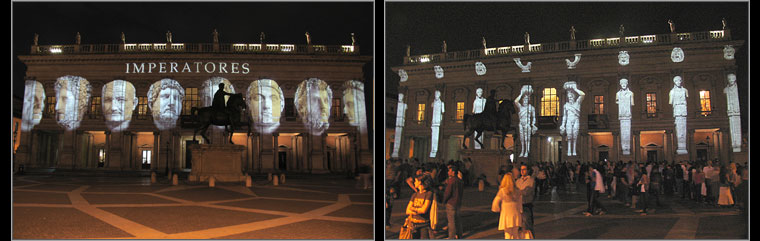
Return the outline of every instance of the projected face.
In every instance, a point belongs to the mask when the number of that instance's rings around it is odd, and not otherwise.
[[[444,77],[444,71],[442,67],[437,65],[435,67],[434,65],[435,77],[439,79],[440,79]]]
[[[254,122],[255,129],[261,133],[269,134],[275,131],[280,126],[280,118],[284,108],[284,102],[283,93],[281,89],[275,81],[270,79],[263,79],[255,81],[250,84],[246,93],[246,98],[251,117]]]
[[[729,85],[734,85],[736,80],[736,75],[734,74],[728,74],[727,77]]]
[[[169,129],[174,127],[179,116],[182,106],[182,102],[184,98],[184,90],[177,81],[170,79],[163,79],[152,84],[148,92],[148,104],[151,110],[155,125],[161,130]]]
[[[678,87],[682,87],[682,77],[678,76],[675,76],[673,79],[674,84]]]
[[[624,78],[619,81],[619,82],[622,89],[627,89],[628,84],[628,80]]]
[[[211,106],[213,101],[214,96],[219,88],[219,84],[221,83],[225,84],[224,91],[228,93],[236,93],[234,87],[228,79],[220,77],[214,77],[207,80],[203,83],[203,87],[201,89],[201,103],[204,107]],[[225,104],[230,96],[224,96]]]
[[[134,86],[129,82],[122,80],[115,80],[106,84],[102,88],[102,106],[106,125],[111,131],[118,132],[127,129],[132,118],[132,114],[138,103]]]
[[[362,82],[353,80],[349,80],[344,83],[345,89],[343,93],[344,113],[348,118],[349,124],[353,126],[357,126],[366,121],[365,112],[364,87]]]
[[[315,78],[311,78],[304,81],[298,86],[294,102],[296,109],[306,128],[308,128],[313,135],[320,135],[329,128],[329,118],[331,106],[332,92],[328,84],[320,79]]]
[[[35,125],[39,124],[40,120],[41,120],[44,107],[44,101],[46,97],[43,87],[41,83],[33,80],[27,80],[25,84],[24,100],[22,114],[22,118],[21,131],[28,131],[32,129]]]
[[[57,79],[55,84],[56,98],[55,114],[58,124],[65,129],[69,131],[74,130],[78,128],[83,117],[86,112],[91,93],[91,86],[87,80],[81,77],[75,76],[65,76]]]
[[[477,75],[485,75],[487,70],[485,65],[481,62],[476,62],[475,65],[475,70]]]

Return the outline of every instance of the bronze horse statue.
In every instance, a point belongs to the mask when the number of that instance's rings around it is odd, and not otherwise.
[[[506,138],[507,132],[511,131],[515,127],[512,127],[512,115],[516,112],[513,101],[508,99],[502,99],[500,104],[496,103],[486,103],[486,107],[483,112],[476,114],[465,114],[463,120],[465,132],[462,145],[464,150],[466,148],[467,138],[474,134],[473,132],[477,131],[477,135],[474,140],[482,146],[484,145],[478,140],[484,131],[494,131],[501,139],[499,149],[504,149],[503,145]],[[497,108],[488,108],[489,105],[495,105],[498,104],[498,111],[493,111]]]
[[[199,126],[195,128],[193,139],[195,142],[196,134],[200,131],[201,135],[207,143],[211,143],[205,133],[210,125],[221,126],[225,126],[225,131],[230,133],[229,142],[233,145],[232,137],[235,130],[242,125],[240,120],[246,107],[246,103],[244,101],[241,93],[232,94],[227,101],[225,109],[227,111],[219,111],[210,106],[208,107],[198,108],[194,107],[191,109],[193,117],[199,124]],[[250,127],[251,123],[250,118],[248,122],[249,126],[248,131],[250,136]]]

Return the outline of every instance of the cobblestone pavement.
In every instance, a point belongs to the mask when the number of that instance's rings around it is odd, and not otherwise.
[[[150,178],[138,177],[66,177],[45,175],[39,176],[28,175],[13,177],[12,238],[17,239],[349,239],[373,239],[373,191],[356,188],[356,180],[324,175],[289,177],[286,183],[275,187],[263,177],[254,177],[253,188],[247,188],[241,183],[218,183],[213,189],[205,183],[191,183],[183,180],[175,187],[164,176],[155,184],[150,184]]]
[[[660,199],[662,206],[657,206],[654,199],[650,197],[649,215],[643,217],[633,209],[614,199],[609,198],[605,195],[599,199],[608,210],[606,214],[587,217],[582,214],[587,208],[585,192],[573,186],[564,190],[548,192],[534,201],[534,220],[535,238],[540,239],[746,239],[748,234],[748,224],[747,215],[737,208],[724,208],[695,203],[694,201],[681,199],[680,195],[674,196],[661,195]],[[487,188],[481,193],[477,188],[467,187],[464,194],[463,206],[460,212],[463,222],[463,239],[504,239],[503,231],[497,230],[499,214],[490,211],[492,200],[498,190],[494,187]],[[404,212],[409,200],[410,190],[405,187],[401,197],[394,202],[391,218],[391,228],[385,230],[386,239],[396,239],[401,226],[405,217]],[[448,236],[447,231],[440,230],[446,225],[445,209],[439,208],[439,222],[436,238],[444,238]]]

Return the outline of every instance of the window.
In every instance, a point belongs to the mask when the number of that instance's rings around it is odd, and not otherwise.
[[[335,98],[332,100],[331,115],[333,120],[336,121],[341,121],[343,120],[343,116],[342,113],[343,109],[341,107],[341,99]]]
[[[185,88],[185,97],[183,102],[183,106],[182,115],[192,115],[191,111],[193,107],[199,107],[200,103],[200,99],[198,95],[198,88]]]
[[[106,154],[105,149],[101,148],[100,148],[98,152],[98,167],[104,167],[105,157]]]
[[[43,117],[48,118],[53,118],[55,114],[56,97],[54,96],[47,96],[45,102],[45,110],[43,113]]]
[[[138,101],[137,112],[138,112],[137,119],[143,120],[148,118],[147,117],[149,116],[148,111],[148,104],[147,97],[138,97]]]
[[[294,104],[294,99],[292,98],[285,98],[284,114],[286,122],[287,121],[295,121],[296,119],[295,109]]]
[[[540,116],[559,116],[559,99],[556,92],[556,88],[545,88],[543,91],[543,95],[541,99],[541,105]]]
[[[654,92],[650,92],[646,93],[646,99],[647,117],[649,118],[653,118],[657,117],[657,112],[656,93]]]
[[[593,114],[600,114],[598,115],[604,114],[604,96],[602,95],[597,95],[595,96],[594,97],[594,105]]]
[[[464,113],[465,111],[465,103],[463,102],[457,102],[456,117],[456,119],[457,123],[461,123],[463,120]]]
[[[89,118],[92,119],[99,119],[101,115],[102,110],[101,105],[101,97],[99,96],[93,96],[92,99],[91,105],[89,111]]]
[[[417,119],[418,123],[422,123],[425,119],[425,105],[424,103],[422,104],[418,104]]]
[[[701,113],[699,113],[703,116],[709,116],[711,113],[711,102],[710,91],[709,91],[704,90],[700,91],[700,109]]]

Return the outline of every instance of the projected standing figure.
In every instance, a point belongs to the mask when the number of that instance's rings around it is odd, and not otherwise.
[[[669,104],[671,104],[673,108],[673,115],[675,119],[677,142],[677,154],[687,154],[686,145],[686,127],[687,107],[687,103],[686,98],[688,98],[688,93],[687,89],[682,86],[682,76],[675,76],[673,79],[674,85],[669,94]]]
[[[567,153],[568,156],[576,156],[576,146],[579,129],[579,123],[581,108],[581,104],[585,96],[585,93],[577,88],[577,83],[573,81],[564,83],[564,88],[567,92],[567,97],[568,99],[564,106],[563,120],[560,129],[560,135],[566,135],[568,144]]]
[[[515,105],[518,110],[520,123],[519,128],[519,135],[521,143],[521,152],[519,157],[526,157],[527,159],[530,149],[530,143],[531,135],[535,134],[538,128],[537,129],[536,123],[535,108],[529,103],[533,90],[531,85],[524,85],[521,90],[520,95],[515,100]]]
[[[437,89],[435,92],[435,99],[432,105],[433,113],[431,129],[432,130],[431,137],[431,151],[429,157],[435,157],[437,153],[438,147],[440,126],[442,122],[442,118],[444,111],[444,103],[440,100],[441,93]]]

